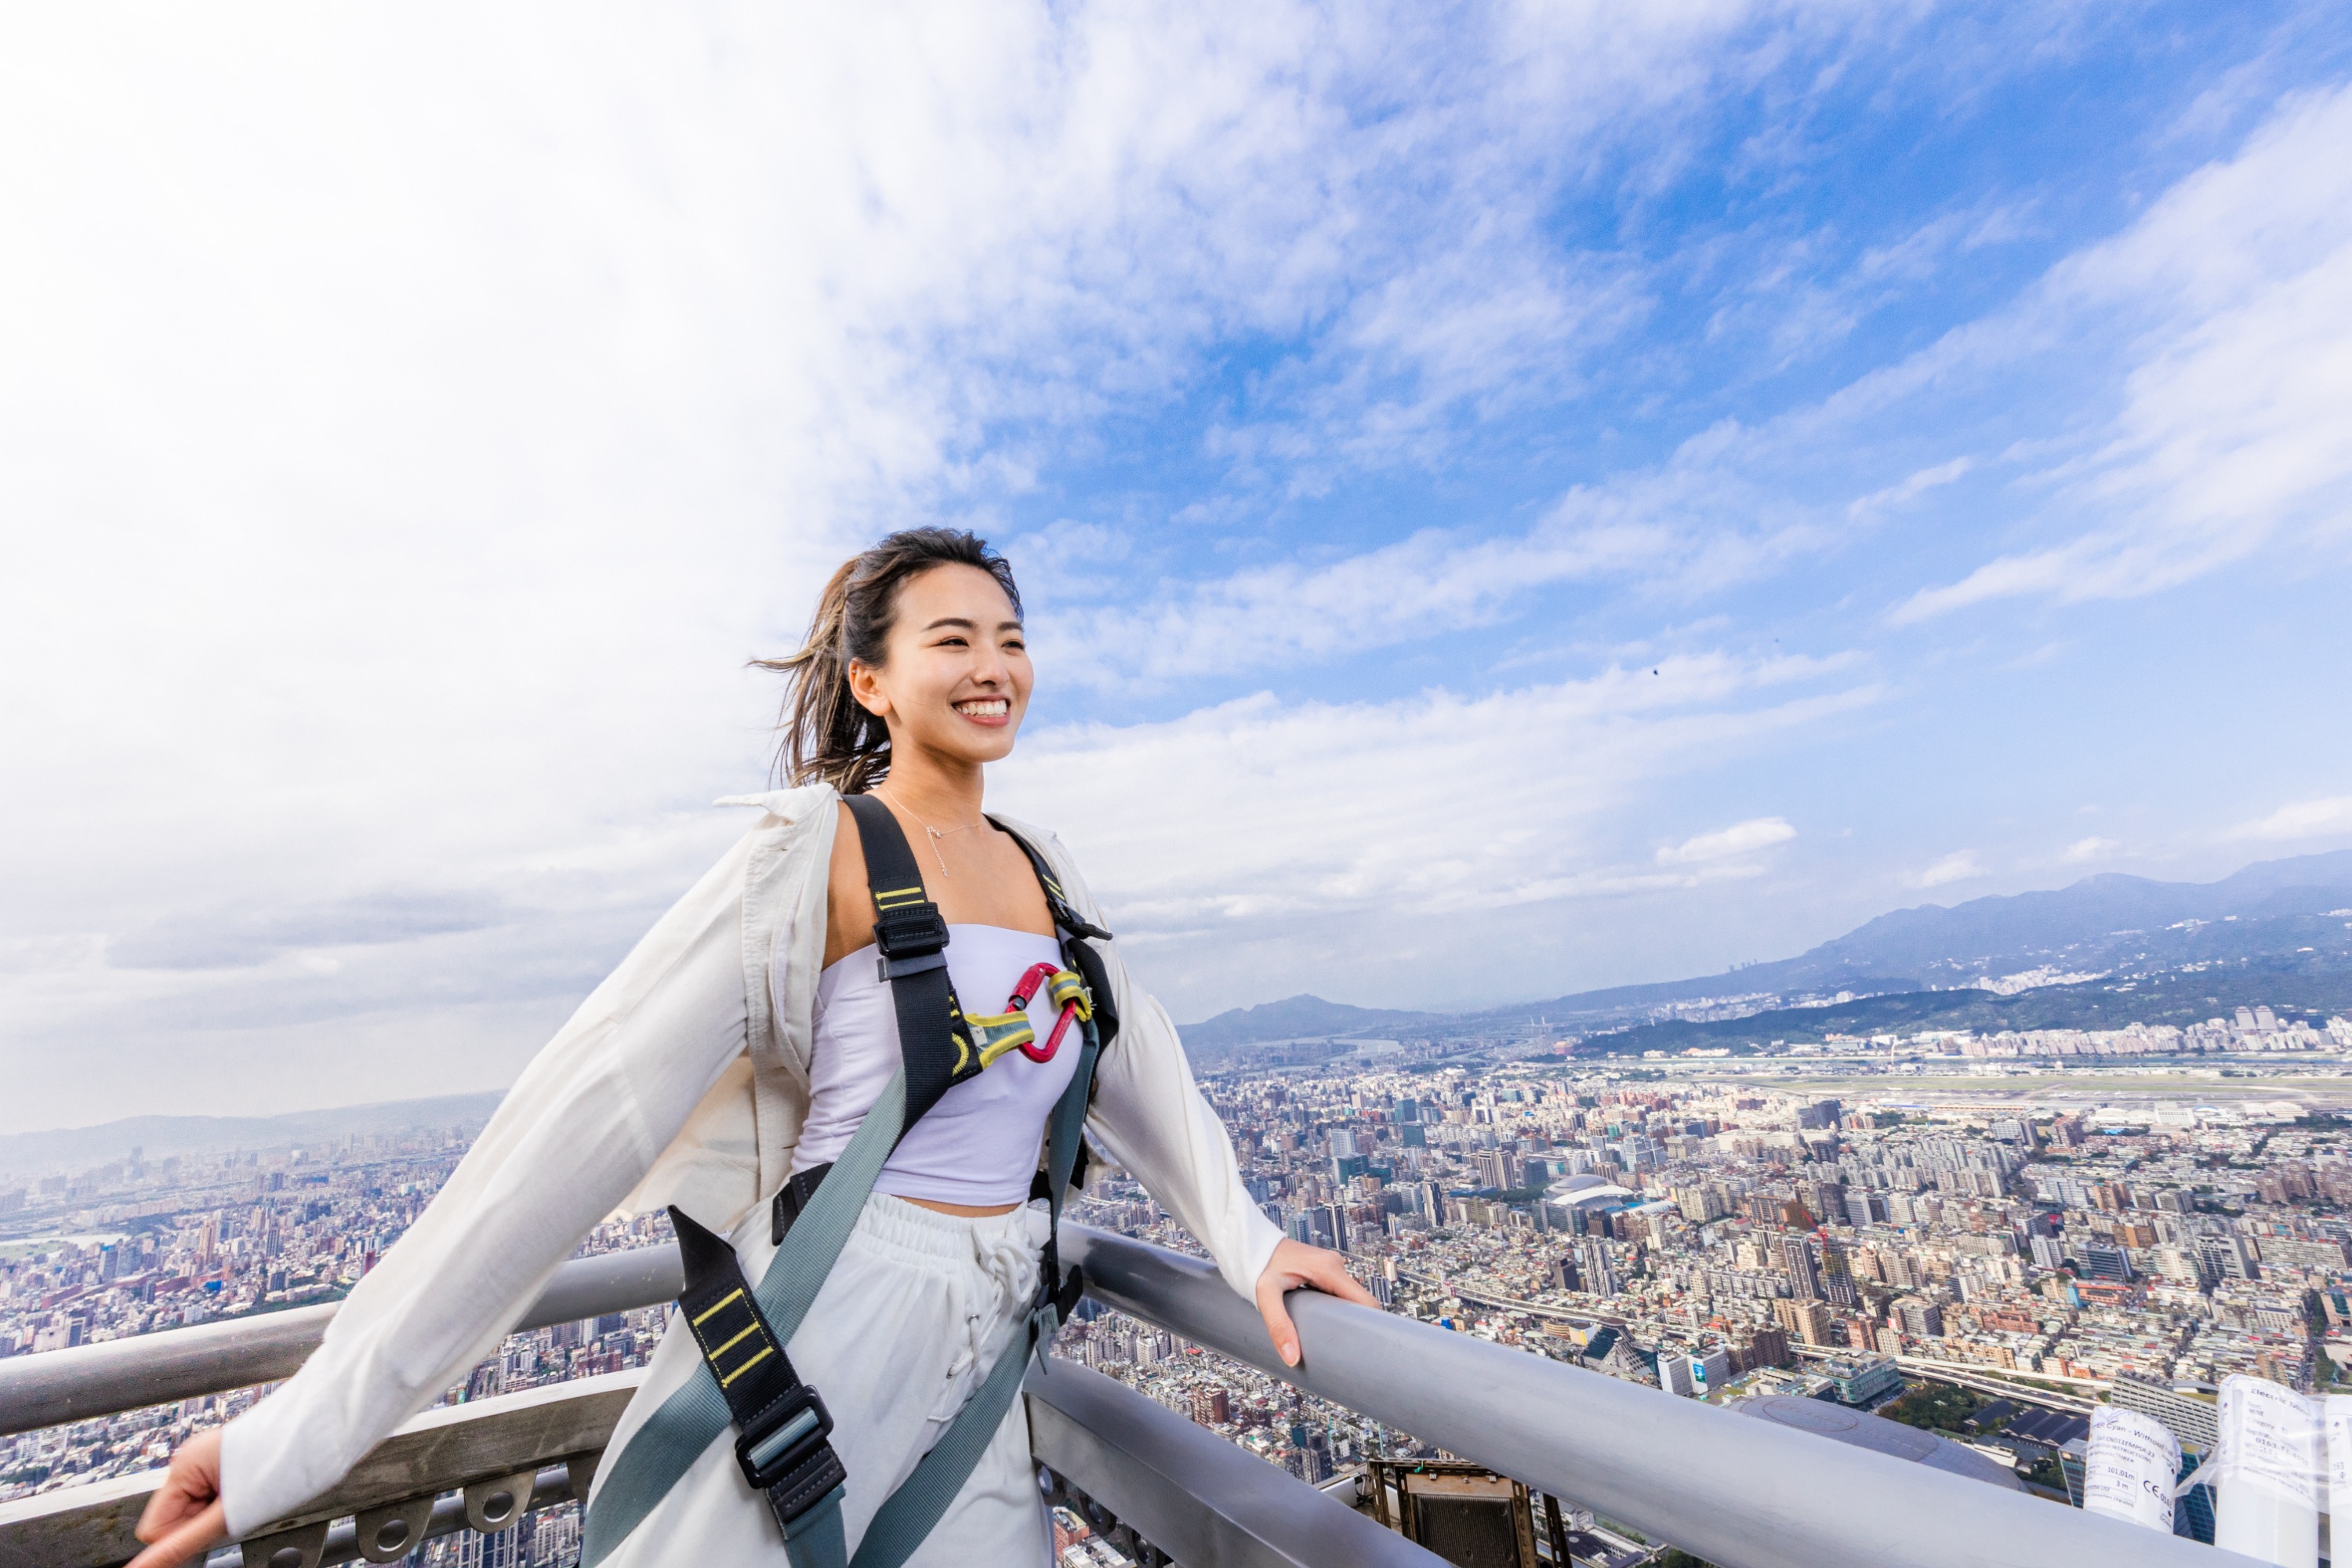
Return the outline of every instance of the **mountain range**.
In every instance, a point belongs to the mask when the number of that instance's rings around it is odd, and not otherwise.
[[[1539,1020],[1584,1032],[1656,1021],[1667,1012],[1722,1009],[1754,1015],[1849,994],[1856,1000],[1966,990],[1985,994],[1981,1016],[2038,1009],[2006,998],[2040,996],[2044,1014],[2067,996],[2082,1001],[2056,1011],[2080,1014],[2093,993],[2110,996],[2163,975],[2215,974],[2188,1007],[2221,995],[2223,968],[2263,975],[2263,999],[2318,1008],[2337,1005],[2332,975],[2352,975],[2352,849],[2252,864],[2214,883],[2178,883],[2119,874],[2094,875],[2062,889],[1984,897],[1952,906],[1927,905],[1887,913],[1796,956],[1688,980],[1609,988],[1472,1012],[1444,1014],[1360,1008],[1304,995],[1223,1013],[1181,1030],[1195,1057],[1220,1057],[1267,1041],[1510,1029]],[[1921,1015],[1937,1010],[1923,1004],[1904,1011]]]
[[[135,1148],[148,1160],[243,1148],[257,1151],[337,1142],[345,1137],[444,1127],[476,1129],[486,1122],[503,1097],[503,1091],[488,1091],[247,1118],[191,1115],[146,1115],[83,1127],[0,1135],[0,1171],[19,1178],[82,1168],[124,1157]]]

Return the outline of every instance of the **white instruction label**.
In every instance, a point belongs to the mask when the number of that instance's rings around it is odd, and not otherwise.
[[[2325,1417],[2326,1468],[2328,1481],[2328,1510],[2337,1519],[2345,1520],[2347,1532],[2352,1532],[2352,1396],[2333,1394],[2325,1398]]]
[[[2092,1413],[2086,1456],[2084,1508],[2088,1511],[2124,1520],[2169,1533],[2173,1525],[2173,1485],[2179,1471],[2180,1453],[2177,1437],[2158,1422],[2139,1412],[2101,1407]]]
[[[2234,1482],[2252,1481],[2315,1511],[2321,1508],[2322,1426],[2319,1403],[2268,1380],[2234,1373],[2221,1384],[2219,1410],[2220,1456],[2216,1479],[2225,1488]]]

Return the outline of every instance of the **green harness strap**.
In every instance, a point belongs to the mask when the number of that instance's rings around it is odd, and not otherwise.
[[[899,1568],[932,1532],[967,1481],[999,1429],[1034,1355],[1043,1372],[1045,1350],[1076,1292],[1065,1296],[1062,1281],[1041,1279],[1040,1295],[1002,1351],[990,1373],[929,1451],[875,1514],[848,1568]],[[1075,1167],[1087,1107],[1087,1090],[1100,1047],[1096,1025],[1087,1019],[1076,1072],[1055,1107],[1049,1125],[1047,1199],[1051,1224],[1057,1226],[1065,1190]],[[1054,1268],[1058,1248],[1047,1247],[1045,1268]],[[835,1568],[834,1563],[796,1563],[794,1568]]]
[[[874,1516],[854,1558],[847,1553],[837,1494],[797,1521],[785,1544],[793,1568],[898,1568],[930,1534],[984,1454],[1018,1388],[1033,1353],[1040,1353],[1059,1326],[1061,1305],[1050,1298],[1058,1281],[1048,1284],[1014,1334],[1021,1351],[1009,1342],[988,1375],[929,1452]],[[789,1342],[845,1245],[895,1141],[903,1105],[903,1076],[895,1079],[793,1224],[753,1292],[779,1340]],[[713,1379],[698,1373],[661,1405],[607,1469],[587,1518],[581,1568],[593,1568],[625,1539],[731,1424],[730,1413]],[[1055,1226],[1079,1146],[1099,1037],[1092,1019],[1085,1021],[1078,1068],[1051,1113],[1048,1144],[1049,1216]]]
[[[904,1116],[904,1069],[894,1077],[845,1151],[793,1225],[753,1292],[779,1343],[788,1342],[801,1324],[861,1215],[874,1182],[898,1139]],[[698,1370],[639,1427],[606,1472],[585,1518],[581,1568],[593,1568],[635,1528],[733,1421],[717,1382]],[[838,1495],[801,1519],[786,1542],[794,1568],[835,1568],[844,1559]],[[834,1544],[828,1559],[820,1544],[828,1535]]]

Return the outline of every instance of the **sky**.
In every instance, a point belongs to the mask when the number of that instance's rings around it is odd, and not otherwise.
[[[1789,956],[1889,909],[2062,885],[2102,870],[2189,880],[2352,843],[2352,16],[2327,4],[1293,5],[505,6],[22,8],[0,22],[0,1131],[171,1111],[246,1114],[503,1086],[648,923],[750,823],[710,801],[767,783],[777,688],[745,661],[795,647],[826,571],[894,526],[969,526],[1013,560],[1028,605],[1039,692],[990,805],[1057,830],[1076,854],[1139,976],[1181,1020],[1305,992],[1366,1005],[1468,1008]]]

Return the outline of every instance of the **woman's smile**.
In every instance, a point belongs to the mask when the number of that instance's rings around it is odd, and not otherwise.
[[[1000,696],[965,699],[951,705],[956,710],[969,721],[992,728],[1000,728],[1010,721],[1009,699]]]

